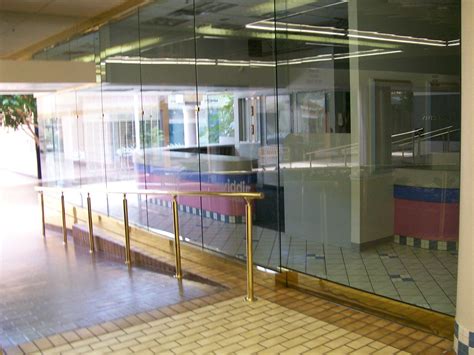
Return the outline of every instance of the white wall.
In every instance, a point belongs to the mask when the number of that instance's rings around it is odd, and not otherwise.
[[[0,168],[34,177],[37,177],[37,168],[35,144],[33,139],[20,129],[16,131],[0,127]]]

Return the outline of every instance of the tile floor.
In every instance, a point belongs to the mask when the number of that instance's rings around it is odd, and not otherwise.
[[[265,300],[260,300],[251,304],[245,302],[241,297],[231,299],[168,317],[85,339],[70,342],[45,350],[42,354],[79,354],[83,353],[118,354],[136,353],[143,354],[268,354],[289,354],[294,355],[306,353],[313,354],[410,354],[398,348],[313,318],[304,314]]]
[[[236,282],[231,268],[220,265],[222,273],[213,268],[203,268],[204,274],[212,275],[225,284],[237,286],[233,289],[140,314],[133,318],[129,317],[47,337],[6,350],[7,355],[24,354],[71,354],[88,353],[101,354],[105,353],[124,354],[138,353],[143,354],[361,354],[452,354],[452,341],[320,299],[293,289],[271,287],[269,283],[257,286],[258,300],[250,304],[242,300],[242,283]]]
[[[61,332],[135,314],[215,292],[218,288],[187,280],[180,285],[171,276],[136,268],[129,271],[124,264],[106,260],[99,255],[91,256],[88,251],[76,248],[71,241],[65,248],[59,235],[49,230],[45,239],[41,235],[39,208],[33,188],[36,180],[21,178],[0,170],[0,214],[2,218],[2,233],[0,233],[0,348],[15,345]],[[9,175],[14,182],[4,181]]]
[[[457,251],[430,250],[401,245],[389,241],[362,251],[325,244],[308,239],[303,239],[282,233],[281,241],[276,231],[255,226],[254,233],[254,261],[261,266],[272,268],[284,267],[398,300],[451,315],[455,315],[457,262]],[[245,224],[229,224],[189,213],[180,212],[180,231],[187,241],[241,259],[245,259]],[[131,223],[147,226],[151,229],[173,233],[171,209],[129,196],[129,210]],[[122,218],[121,195],[109,197],[108,210],[111,216]],[[107,210],[105,195],[93,204],[95,209],[105,214]],[[120,186],[127,186],[127,182],[120,182]],[[79,196],[75,201],[80,203]]]

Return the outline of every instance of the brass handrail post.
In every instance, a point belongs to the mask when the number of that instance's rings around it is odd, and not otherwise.
[[[253,214],[252,201],[253,200],[245,198],[246,204],[246,235],[247,269],[247,292],[246,301],[251,302],[255,301],[254,295],[253,274],[253,240],[252,242],[253,234],[253,222],[252,218]]]
[[[181,258],[180,251],[179,226],[179,221],[178,208],[177,197],[173,196],[172,204],[173,216],[174,227],[174,231],[175,243],[174,241],[175,256],[176,272],[175,277],[179,280],[183,279],[182,278]]]
[[[95,249],[94,241],[93,228],[92,217],[91,200],[89,192],[87,195],[87,205],[88,217],[89,237],[89,242],[90,250],[89,250],[91,254],[94,253]]]
[[[45,223],[45,216],[44,199],[44,194],[42,190],[40,193],[40,201],[41,209],[42,227],[42,234],[44,238],[45,236],[45,232],[46,228]]]
[[[66,223],[65,204],[64,194],[65,193],[61,192],[61,205],[62,221],[63,239],[63,243],[66,244],[67,244],[67,228]]]
[[[125,192],[123,195],[123,205],[124,221],[125,243],[125,263],[130,266],[131,266],[131,261],[130,240],[130,232],[128,216],[128,204]]]

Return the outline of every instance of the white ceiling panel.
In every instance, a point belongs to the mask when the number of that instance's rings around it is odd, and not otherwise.
[[[5,58],[14,53],[19,51],[56,34],[71,28],[88,19],[96,16],[115,7],[127,2],[126,0],[19,0],[0,0],[0,58]]]

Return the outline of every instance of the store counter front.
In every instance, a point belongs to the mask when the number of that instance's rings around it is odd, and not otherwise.
[[[152,148],[134,152],[134,165],[138,183],[143,187],[171,191],[200,191],[252,192],[256,190],[257,177],[256,172],[252,171],[253,160],[236,156],[232,156],[208,154],[200,154],[167,150],[158,148]],[[242,223],[245,212],[245,202],[240,198],[202,197],[202,210],[203,216],[227,223]],[[180,197],[178,201],[180,206],[180,210],[198,215],[201,213],[201,199],[197,197]],[[149,196],[149,202],[163,206],[171,207],[171,198],[164,196]]]
[[[454,249],[458,239],[459,227],[459,199],[460,193],[459,186],[459,171],[455,169],[437,167],[430,169],[402,168],[394,170],[394,225],[396,240],[402,244],[407,244],[430,249]]]

